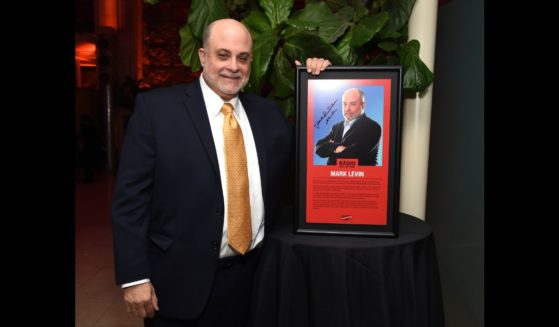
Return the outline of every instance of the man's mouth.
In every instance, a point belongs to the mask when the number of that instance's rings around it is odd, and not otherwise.
[[[237,80],[241,78],[241,76],[234,76],[236,75],[231,76],[225,75],[220,75],[224,78],[228,79]]]

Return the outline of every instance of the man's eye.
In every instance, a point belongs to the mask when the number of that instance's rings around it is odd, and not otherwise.
[[[246,63],[248,61],[248,57],[239,57],[239,61],[243,63]]]
[[[218,54],[218,57],[221,59],[227,59],[228,57],[228,55],[226,54]]]

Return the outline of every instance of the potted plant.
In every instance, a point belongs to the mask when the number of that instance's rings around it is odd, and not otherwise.
[[[250,78],[246,90],[271,98],[281,105],[287,117],[292,117],[295,111],[294,66],[294,59],[303,61],[309,57],[320,57],[327,58],[335,65],[387,65],[402,64],[404,73],[403,80],[404,92],[408,94],[422,91],[430,85],[434,77],[432,73],[419,57],[419,41],[407,39],[407,24],[416,0],[330,0],[320,1],[306,0],[303,9],[294,9],[294,0],[192,0],[187,22],[180,30],[180,48],[179,55],[183,63],[195,73],[201,69],[197,51],[201,47],[204,28],[209,23],[217,19],[231,17],[239,20],[248,27],[253,37],[253,59]],[[143,0],[153,5],[160,0]]]

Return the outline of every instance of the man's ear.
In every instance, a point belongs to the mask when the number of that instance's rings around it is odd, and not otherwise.
[[[203,48],[199,48],[198,53],[200,62],[202,66],[203,67],[205,63],[205,49]]]

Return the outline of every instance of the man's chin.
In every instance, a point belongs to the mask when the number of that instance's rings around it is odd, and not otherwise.
[[[240,88],[222,88],[219,90],[225,94],[232,96],[234,96],[238,94],[240,90]]]
[[[356,119],[360,117],[362,115],[357,115],[352,117],[348,117],[344,115],[344,119],[349,122]]]
[[[220,89],[223,93],[230,95],[234,95],[238,94],[243,87],[244,86],[242,83],[231,86],[221,86]]]

